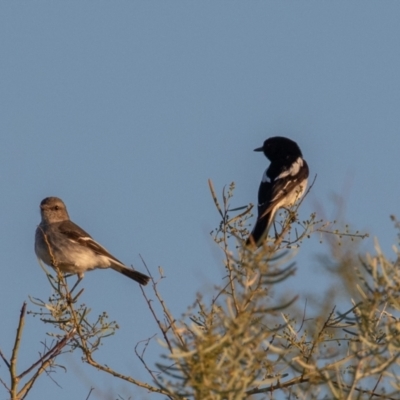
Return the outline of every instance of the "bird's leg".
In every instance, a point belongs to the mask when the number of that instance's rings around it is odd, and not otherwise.
[[[78,278],[76,282],[70,291],[71,294],[78,285],[83,278],[83,274],[78,274]]]

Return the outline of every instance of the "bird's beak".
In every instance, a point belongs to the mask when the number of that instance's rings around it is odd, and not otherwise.
[[[263,147],[259,147],[259,148],[254,149],[254,151],[259,152],[263,151]]]

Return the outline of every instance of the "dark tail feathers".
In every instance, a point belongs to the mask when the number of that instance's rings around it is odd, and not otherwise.
[[[128,268],[117,265],[113,265],[112,268],[117,271],[130,278],[142,285],[146,285],[149,281],[150,279],[151,278],[146,275],[138,271]]]

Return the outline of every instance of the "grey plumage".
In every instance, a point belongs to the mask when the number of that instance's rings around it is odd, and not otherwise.
[[[99,268],[110,268],[130,278],[143,285],[147,284],[149,280],[148,276],[126,266],[92,238],[89,234],[69,219],[69,216],[65,205],[63,201],[56,197],[47,197],[40,203],[40,208],[42,220],[36,230],[35,239],[35,252],[39,259],[49,266],[58,267],[62,272],[66,273],[77,274],[80,280],[84,277],[84,272]]]

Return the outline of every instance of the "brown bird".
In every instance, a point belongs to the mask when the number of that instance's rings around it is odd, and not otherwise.
[[[83,277],[85,272],[99,268],[110,268],[134,280],[142,285],[146,285],[150,278],[144,274],[126,266],[111,254],[80,227],[70,220],[66,207],[63,201],[56,197],[47,197],[40,203],[41,219],[41,224],[36,228],[35,241],[35,251],[38,258],[48,265],[54,267],[58,267],[63,273],[78,274],[78,283]]]

